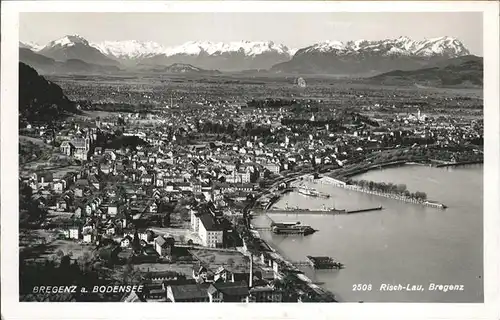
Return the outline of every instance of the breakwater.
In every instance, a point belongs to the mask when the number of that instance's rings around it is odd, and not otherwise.
[[[459,162],[441,163],[434,165],[436,167],[448,167],[465,165],[476,164],[483,164],[483,160],[478,160],[476,161],[471,161]]]
[[[353,185],[345,184],[335,184],[335,186],[354,191],[361,192],[369,194],[378,196],[406,202],[411,203],[418,204],[430,207],[444,209],[448,207],[441,203],[433,201],[424,201],[411,198],[396,194],[382,192],[371,190],[357,186]]]

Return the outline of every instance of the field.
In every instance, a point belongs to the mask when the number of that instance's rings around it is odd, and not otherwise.
[[[75,240],[68,240],[58,239],[58,232],[40,229],[38,230],[20,230],[19,243],[20,255],[24,256],[26,260],[34,259],[35,260],[49,258],[61,251],[66,255],[70,254],[73,259],[77,259],[83,256],[85,253],[92,254],[93,248],[92,246],[86,246],[81,244]]]
[[[189,263],[184,264],[176,263],[169,264],[165,263],[143,263],[141,264],[134,265],[135,269],[141,272],[159,272],[170,271],[179,273],[185,275],[187,279],[192,278],[193,264],[187,264]]]

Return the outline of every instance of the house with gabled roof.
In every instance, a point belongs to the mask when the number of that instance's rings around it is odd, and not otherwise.
[[[211,283],[207,291],[209,298],[209,302],[249,302],[249,288],[246,281],[239,281],[237,282],[217,282]]]
[[[181,284],[177,285],[169,285],[167,288],[167,299],[171,302],[209,302],[208,285],[202,284]]]

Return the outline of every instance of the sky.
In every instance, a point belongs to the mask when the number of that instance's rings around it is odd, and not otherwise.
[[[419,13],[415,12],[393,13],[344,13],[340,12],[328,13],[46,13],[21,13],[19,21],[19,41],[32,41],[42,45],[70,34],[77,34],[92,42],[98,42],[106,40],[126,40],[153,41],[166,46],[179,45],[188,41],[220,41],[224,42],[244,40],[255,41],[272,41],[283,44],[291,48],[301,48],[321,41],[330,40],[346,41],[359,39],[378,40],[406,36],[414,40],[419,40],[444,36],[450,36],[458,39],[475,55],[483,56],[482,13],[472,12],[449,12]]]

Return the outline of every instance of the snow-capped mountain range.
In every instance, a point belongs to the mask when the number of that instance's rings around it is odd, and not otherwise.
[[[369,52],[375,53],[377,52],[381,55],[395,55],[418,56],[426,57],[433,56],[442,56],[455,57],[471,54],[458,39],[446,36],[418,41],[411,40],[407,37],[400,37],[396,39],[379,40],[379,41],[360,40],[344,42],[336,41],[324,41],[302,49],[298,50],[297,54],[304,54],[317,52],[326,53],[330,53],[334,52],[338,55],[352,55]]]
[[[359,40],[345,42],[328,40],[300,49],[294,49],[272,41],[243,41],[227,42],[191,41],[175,46],[165,46],[155,42],[143,42],[134,40],[118,41],[105,41],[98,43],[93,43],[78,35],[69,35],[42,46],[31,42],[19,42],[20,47],[28,49],[56,60],[77,59],[90,63],[106,65],[120,65],[124,67],[139,65],[167,66],[177,63],[190,64],[194,66],[209,70],[234,71],[253,69],[270,69],[277,72],[322,72],[333,73],[373,71],[387,71],[409,62],[410,67],[425,64],[428,60],[458,57],[471,54],[459,40],[451,37],[442,37],[416,41],[405,37],[375,41]],[[346,64],[357,64],[354,69]]]
[[[271,70],[275,72],[289,73],[336,74],[348,75],[361,74],[372,74],[397,70],[407,70],[416,69],[431,65],[438,61],[469,55],[471,54],[460,41],[451,37],[445,37],[435,38],[418,41],[412,40],[407,37],[400,37],[396,39],[378,40],[379,41],[360,40],[344,42],[336,41],[324,41],[298,50],[290,61],[285,62],[274,65]]]
[[[29,42],[19,42],[19,46],[20,48],[24,48],[29,49],[35,52],[36,52],[42,49],[45,46],[41,45],[37,44],[38,43],[27,41]]]
[[[203,41],[190,41],[178,46],[165,47],[155,42],[141,42],[133,40],[127,40],[125,41],[106,41],[99,43],[93,43],[92,45],[106,55],[118,58],[126,58],[131,59],[143,57],[149,57],[155,55],[173,56],[181,54],[188,55],[198,55],[202,54],[213,55],[227,53],[237,53],[241,52],[248,56],[255,56],[269,52],[274,52],[285,55],[292,56],[295,51],[283,45],[275,43],[271,41],[262,41],[256,42],[248,41],[228,42],[230,43]]]

